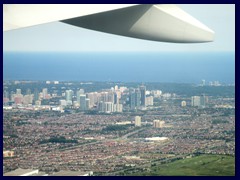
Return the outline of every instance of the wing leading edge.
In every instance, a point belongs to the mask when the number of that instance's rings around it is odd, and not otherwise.
[[[89,15],[81,16],[74,15],[73,18],[65,18],[59,19],[61,22],[80,27],[107,33],[141,39],[148,40],[165,42],[182,43],[193,43],[210,42],[214,40],[214,32],[206,26],[185,12],[177,6],[170,4],[148,5],[136,5],[119,9],[112,10]]]

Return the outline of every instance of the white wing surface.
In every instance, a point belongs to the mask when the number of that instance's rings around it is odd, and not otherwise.
[[[155,41],[181,43],[191,43],[210,42],[214,40],[214,32],[209,28],[185,12],[177,6],[170,4],[148,5],[110,4],[94,4],[96,5],[88,4],[57,4],[59,5],[51,4],[45,5],[41,4],[25,5],[27,4],[15,5],[12,4],[3,6],[3,29],[4,31],[27,27],[40,24],[57,21],[80,27],[107,33],[142,39]]]

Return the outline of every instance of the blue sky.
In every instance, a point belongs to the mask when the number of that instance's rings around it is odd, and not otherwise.
[[[189,5],[185,4],[183,5],[179,5],[179,7],[215,31],[215,41],[210,43],[190,44],[181,44],[157,42],[142,40],[107,34],[76,27],[62,23],[56,22],[34,26],[32,27],[9,31],[3,33],[3,51],[32,51],[30,52],[39,51],[71,52],[74,51],[124,51],[151,51],[178,51],[182,52],[189,51],[228,51],[235,52],[235,5],[225,4],[219,5],[213,4]]]

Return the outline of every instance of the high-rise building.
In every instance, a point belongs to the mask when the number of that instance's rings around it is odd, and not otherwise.
[[[8,91],[4,90],[3,95],[4,98],[9,98],[9,94]]]
[[[26,95],[31,95],[31,89],[28,88],[26,91]]]
[[[9,95],[8,91],[4,90],[3,95],[3,103],[6,104],[9,102]]]
[[[23,95],[21,94],[17,94],[14,98],[14,103],[17,104],[22,104],[23,100]]]
[[[146,104],[144,105],[149,106],[153,106],[153,96],[149,96],[147,97],[146,98]]]
[[[16,89],[16,93],[17,95],[21,94],[21,89]]]
[[[77,91],[76,95],[77,97],[77,101],[79,105],[80,103],[80,95],[83,95],[84,93],[84,89],[79,89],[79,91]]]
[[[139,108],[141,104],[141,93],[139,89],[136,89],[135,92],[135,104],[136,108]]]
[[[200,96],[192,96],[191,99],[191,105],[194,106],[200,106]]]
[[[114,107],[114,112],[122,112],[123,106],[122,104],[114,104],[115,108]]]
[[[152,90],[151,93],[154,97],[155,98],[159,98],[161,96],[162,92],[163,91],[157,90]]]
[[[111,102],[114,103],[114,93],[112,92],[102,92],[100,97],[99,101],[107,102]]]
[[[80,110],[84,110],[82,111],[86,110],[86,95],[85,94],[81,94],[80,97]]]
[[[73,91],[71,90],[66,90],[65,94],[67,105],[72,105],[72,103]]]
[[[114,104],[119,104],[119,100],[118,95],[117,93],[114,93]]]
[[[153,127],[156,128],[162,128],[164,126],[165,122],[165,121],[158,120],[154,120],[153,123]]]
[[[25,95],[23,98],[23,104],[25,105],[32,104],[33,98],[34,97],[30,94],[31,95]]]
[[[34,92],[34,101],[38,101],[39,99],[39,93],[37,89],[35,87]]]
[[[14,101],[15,95],[14,91],[11,91],[10,94],[10,100],[13,101]]]
[[[142,85],[142,86],[139,87],[141,95],[141,106],[145,106],[146,104],[146,87]]]
[[[136,101],[136,95],[134,91],[132,90],[130,93],[129,99],[130,101],[130,109],[133,110],[136,108],[136,103],[135,105]]]
[[[113,103],[111,102],[105,102],[106,109],[105,112],[109,113],[113,112]]]
[[[207,97],[204,95],[200,95],[202,96],[192,96],[191,100],[193,100],[191,102],[192,106],[203,107],[203,109],[206,105],[206,103]]]
[[[100,101],[98,104],[98,110],[101,112],[105,112],[105,106],[103,101]]]
[[[114,104],[111,102],[106,102],[100,101],[98,104],[98,110],[101,112],[109,113],[114,112],[122,112],[122,104]]]
[[[141,93],[139,89],[135,89],[131,88],[129,94],[130,109],[132,110],[137,109],[140,107],[141,103]]]
[[[202,86],[205,86],[206,84],[206,82],[203,78],[202,82]]]
[[[48,93],[48,89],[47,88],[43,88],[42,92],[43,96],[43,99],[47,99]]]
[[[79,89],[79,93],[82,94],[84,94],[85,90],[84,92],[84,89]]]
[[[140,116],[136,116],[135,119],[135,126],[136,126],[140,127],[141,125],[141,117]]]
[[[207,96],[205,96],[204,94],[200,96],[200,106],[204,108],[205,107],[207,103],[207,98],[208,100]]]
[[[59,101],[60,105],[61,106],[66,106],[67,104],[66,100],[61,100]]]
[[[88,99],[89,97],[90,101],[90,105],[89,103],[90,107],[96,106],[94,105],[97,105],[98,99],[98,98],[100,95],[100,93],[94,92],[90,93],[88,93],[87,96]],[[80,101],[80,95],[79,97],[79,103]]]
[[[87,111],[90,107],[90,99],[86,98],[86,109]]]

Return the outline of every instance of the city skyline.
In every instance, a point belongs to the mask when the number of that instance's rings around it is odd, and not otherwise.
[[[4,81],[3,104],[3,166],[4,176],[17,176],[21,174],[42,176],[79,175],[105,176],[144,175],[154,176],[158,175],[205,176],[235,176],[235,86],[224,86],[217,83],[210,86],[202,83],[197,86],[186,84],[175,83],[171,84],[151,83],[144,84],[140,83],[116,83],[112,82],[90,83],[51,81],[40,82],[20,81]],[[142,94],[137,91],[141,91],[145,100],[145,104],[131,109],[132,99],[131,92]],[[165,172],[166,166],[170,167]],[[78,97],[80,102],[80,108],[78,102]]]

